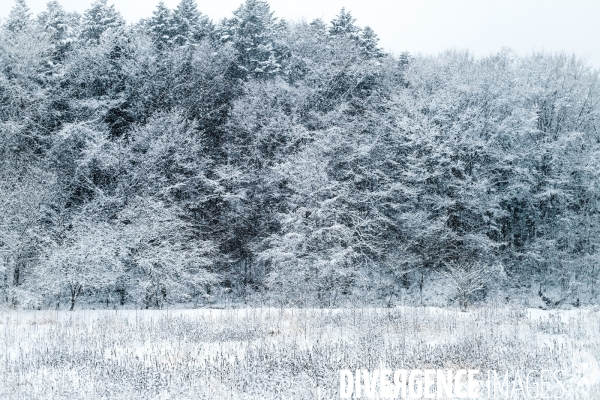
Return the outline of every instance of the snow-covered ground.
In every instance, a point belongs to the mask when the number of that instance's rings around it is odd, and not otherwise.
[[[594,309],[549,311],[531,309],[488,306],[464,313],[452,308],[415,307],[343,309],[280,309],[276,308],[172,310],[67,311],[4,311],[0,316],[0,399],[50,398],[89,399],[101,398],[146,399],[155,398],[258,399],[339,399],[340,370],[373,369],[384,367],[391,369],[469,369],[505,371],[561,370],[565,388],[564,399],[600,399],[600,379],[596,380],[593,370],[584,370],[572,359],[583,353],[600,361],[600,312]]]

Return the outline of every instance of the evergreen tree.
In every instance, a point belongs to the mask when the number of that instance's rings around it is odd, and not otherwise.
[[[8,19],[6,23],[6,27],[9,31],[13,32],[17,32],[22,30],[30,24],[31,20],[30,18],[31,16],[30,10],[25,1],[26,0],[15,0],[15,4],[11,10]]]
[[[182,0],[174,11],[172,18],[172,36],[171,41],[179,46],[186,45],[195,44],[210,34],[213,28],[210,20],[199,11],[194,0]]]
[[[376,34],[373,29],[367,26],[363,29],[355,25],[356,19],[343,7],[339,14],[331,21],[331,25],[329,28],[329,34],[334,37],[344,37],[349,39],[357,45],[362,51],[364,57],[368,59],[383,57],[385,54],[382,49],[378,46],[379,42],[379,38]]]
[[[267,2],[259,0],[248,0],[234,12],[234,17],[230,22],[230,36],[234,41],[234,46],[238,53],[238,70],[241,77],[275,73],[281,68],[282,49],[275,43],[276,21]]]
[[[68,25],[66,13],[58,1],[49,1],[46,6],[46,10],[38,15],[38,21],[45,31],[49,33],[55,42],[59,42],[65,39],[68,29]]]
[[[327,32],[327,26],[325,22],[320,18],[318,18],[314,20],[309,24],[317,33],[318,31],[319,36],[324,36]]]
[[[47,3],[46,10],[38,15],[38,22],[42,29],[49,34],[52,42],[55,47],[56,55],[60,58],[75,38],[75,30],[79,20],[79,15],[75,13],[67,13],[58,1],[51,1]]]
[[[381,57],[385,54],[382,49],[378,47],[379,38],[373,30],[373,29],[367,26],[359,34],[359,40],[360,46],[364,53],[367,58],[377,58]]]
[[[343,7],[340,12],[331,22],[331,26],[329,29],[329,33],[332,35],[346,35],[354,39],[358,39],[361,29],[355,25],[356,19],[351,15],[350,11],[346,11]]]
[[[82,27],[80,36],[83,41],[93,41],[97,42],[105,31],[109,29],[116,29],[122,27],[125,23],[120,13],[115,9],[114,5],[108,5],[106,0],[96,0],[91,6],[91,8],[85,11],[82,20]]]
[[[159,1],[157,8],[153,11],[153,15],[148,22],[148,30],[154,42],[160,50],[164,48],[173,40],[173,19],[171,10],[165,5],[163,1]]]

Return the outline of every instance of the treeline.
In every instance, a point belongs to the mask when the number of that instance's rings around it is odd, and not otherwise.
[[[287,304],[334,306],[346,302],[371,303],[421,295],[434,276],[445,277],[463,296],[481,296],[501,279],[507,295],[521,291],[538,294],[548,306],[597,301],[600,272],[600,91],[598,73],[574,56],[539,54],[520,57],[508,51],[480,59],[456,50],[433,57],[392,56],[383,52],[372,29],[357,26],[351,14],[343,9],[332,21],[292,22],[275,18],[266,1],[246,0],[229,18],[216,23],[200,12],[193,0],[184,0],[172,11],[161,2],[149,19],[127,25],[117,10],[104,0],[96,0],[83,15],[66,12],[56,0],[48,3],[46,10],[34,18],[23,0],[17,0],[0,32],[0,303],[20,307],[72,307],[82,301],[124,306],[161,307],[169,303],[202,303],[222,299],[271,299]]]

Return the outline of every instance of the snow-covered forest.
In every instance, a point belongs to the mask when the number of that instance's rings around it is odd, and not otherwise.
[[[277,18],[264,0],[247,0],[227,19],[212,22],[192,0],[182,0],[174,10],[160,3],[150,18],[129,25],[107,0],[97,0],[82,15],[66,12],[58,1],[49,2],[45,11],[33,16],[24,0],[17,0],[0,29],[0,307],[31,308],[160,308],[177,303],[196,306],[227,301],[295,306],[386,305],[442,301],[466,307],[490,296],[550,308],[598,303],[600,287],[600,93],[598,73],[575,55],[535,53],[523,57],[508,50],[480,59],[456,50],[433,56],[386,53],[372,28],[359,26],[350,12],[343,9],[332,21],[288,21]]]

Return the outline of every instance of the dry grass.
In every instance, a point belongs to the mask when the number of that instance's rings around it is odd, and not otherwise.
[[[156,311],[96,311],[33,313],[0,313],[0,398],[19,399],[67,398],[72,399],[118,398],[137,399],[167,398],[196,399],[339,399],[339,369],[376,369],[382,365],[394,369],[457,369],[502,370],[563,369],[568,382],[573,352],[585,350],[600,360],[600,313],[596,311],[540,312],[514,308],[489,307],[474,309],[467,314],[451,309],[403,307],[391,309],[247,309]],[[599,385],[586,392],[567,386],[567,398],[600,398]]]

